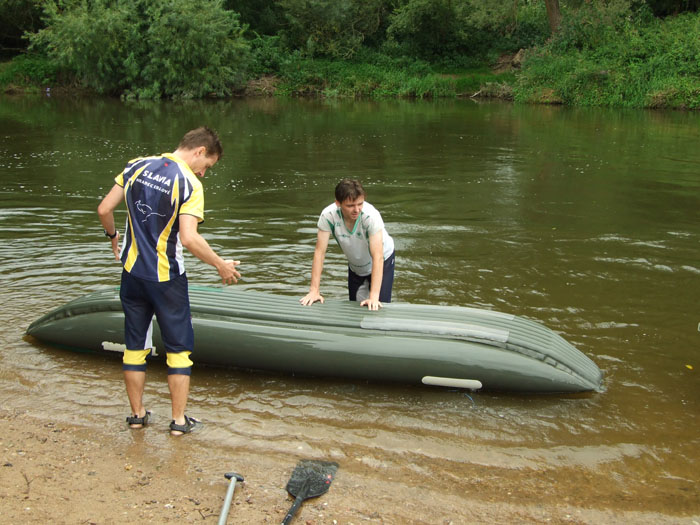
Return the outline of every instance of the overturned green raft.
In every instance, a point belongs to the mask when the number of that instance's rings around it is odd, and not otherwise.
[[[328,377],[344,377],[371,380],[528,392],[580,392],[601,390],[601,371],[593,362],[561,337],[541,324],[513,315],[474,308],[393,303],[371,312],[354,302],[329,300],[306,307],[300,306],[298,298],[230,288],[213,288],[190,286],[190,296],[195,338],[193,359],[196,363]],[[46,343],[83,351],[112,352],[123,350],[123,317],[118,288],[109,288],[74,300],[40,318],[29,326],[27,334]],[[154,323],[154,355],[161,358],[164,354],[158,324]]]

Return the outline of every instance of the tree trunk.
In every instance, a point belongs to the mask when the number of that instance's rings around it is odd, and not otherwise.
[[[546,7],[547,13],[551,34],[554,34],[559,28],[561,21],[561,15],[559,3],[559,0],[545,0]]]

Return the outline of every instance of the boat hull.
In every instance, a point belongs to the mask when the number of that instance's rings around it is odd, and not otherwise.
[[[392,303],[373,313],[353,302],[331,300],[309,307],[300,306],[297,298],[229,288],[212,288],[191,286],[190,297],[196,344],[192,357],[194,363],[316,376],[410,383],[444,384],[498,390],[542,393],[597,391],[601,389],[602,374],[594,363],[562,338],[541,324],[512,315],[472,308]],[[27,330],[28,335],[50,344],[81,351],[120,352],[124,349],[124,320],[117,287],[93,293],[72,301],[37,320]],[[153,358],[164,358],[163,346],[157,324],[154,320]]]

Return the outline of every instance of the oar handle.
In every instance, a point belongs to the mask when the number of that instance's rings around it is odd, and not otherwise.
[[[219,518],[218,525],[226,525],[227,519],[229,512],[231,503],[235,489],[237,481],[244,481],[244,478],[240,475],[236,473],[226,473],[225,477],[230,480],[225,500],[221,510]]]
[[[289,524],[292,518],[304,500],[303,494],[299,494],[301,495],[297,496],[292,506],[283,520],[282,525],[286,525]]]

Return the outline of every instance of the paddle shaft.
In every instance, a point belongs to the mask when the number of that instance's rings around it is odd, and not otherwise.
[[[292,506],[283,520],[282,525],[285,525],[289,524],[292,518],[304,500],[305,494],[300,494],[296,498]]]
[[[231,503],[235,489],[236,483],[238,481],[243,481],[243,477],[237,474],[233,473],[227,473],[225,476],[230,479],[230,483],[227,492],[226,496],[219,518],[218,525],[225,525],[227,520],[230,508]]]

